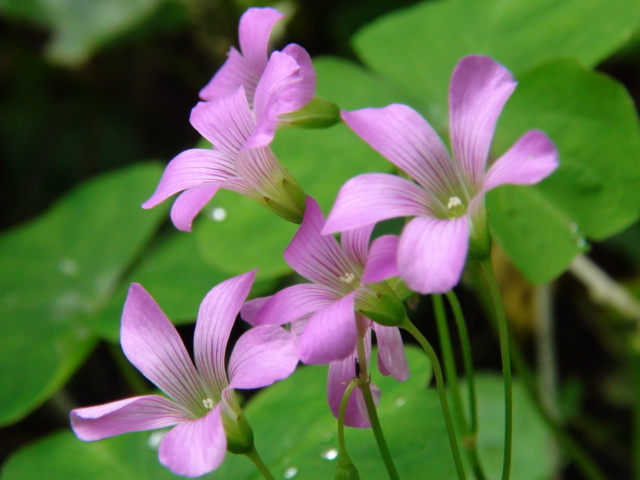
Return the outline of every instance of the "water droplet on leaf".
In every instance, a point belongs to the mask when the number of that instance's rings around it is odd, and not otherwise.
[[[321,457],[325,459],[326,460],[331,460],[329,461],[336,459],[338,456],[338,450],[334,448],[328,448],[321,453]]]
[[[226,219],[227,215],[227,213],[225,209],[221,207],[215,207],[211,212],[211,218],[215,221],[221,222],[222,221]]]
[[[297,474],[298,473],[298,469],[296,467],[292,466],[293,467],[289,467],[284,473],[284,478],[286,479],[290,479],[294,478]]]

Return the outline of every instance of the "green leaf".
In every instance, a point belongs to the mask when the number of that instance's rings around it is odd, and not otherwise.
[[[351,110],[368,107],[382,107],[395,102],[404,102],[408,100],[407,96],[387,79],[352,62],[335,57],[314,57],[314,66],[318,79],[317,94],[339,105],[340,109]]]
[[[70,432],[61,432],[50,436],[19,451],[7,461],[2,471],[1,480],[57,480],[159,480],[183,478],[173,474],[158,462],[156,448],[149,445],[153,438],[149,432],[135,433],[107,439],[97,442],[82,442]]]
[[[92,320],[110,299],[124,271],[150,237],[165,214],[162,208],[151,212],[142,210],[140,206],[145,194],[156,184],[161,168],[154,163],[132,167],[103,176],[76,189],[41,217],[0,237],[0,304],[4,313],[0,321],[3,334],[0,338],[0,425],[19,420],[60,388],[90,350],[95,342]]]
[[[387,77],[414,97],[413,106],[420,107],[441,125],[446,125],[446,103],[449,80],[454,67],[462,56],[473,54],[485,54],[491,56],[511,70],[516,75],[554,57],[574,57],[587,66],[593,66],[606,58],[629,39],[637,26],[640,15],[640,3],[635,0],[621,0],[614,2],[607,0],[532,0],[519,2],[510,0],[448,0],[450,1],[427,2],[385,17],[361,30],[354,38],[354,46],[364,62]]]
[[[258,394],[246,409],[246,415],[255,432],[257,448],[276,478],[302,478],[312,480],[325,480],[333,477],[337,462],[335,455],[337,448],[336,423],[326,403],[326,367],[301,367],[293,376]],[[453,480],[457,478],[450,451],[438,396],[434,390],[425,388],[431,377],[431,370],[425,355],[414,347],[407,347],[407,354],[412,375],[407,382],[400,383],[389,377],[383,377],[374,370],[373,380],[382,390],[379,414],[383,429],[401,477],[409,479],[430,478]],[[155,434],[143,432],[90,443],[75,439],[71,433],[57,434],[28,446],[14,454],[6,463],[1,480],[98,480],[115,477],[124,479],[175,478],[157,463],[157,452],[148,446]],[[514,395],[514,440],[513,477],[522,480],[537,480],[550,477],[552,470],[547,460],[550,446],[547,435],[516,380]],[[498,478],[501,470],[503,423],[503,381],[498,375],[478,375],[480,430],[480,453],[489,478]],[[346,437],[349,452],[363,479],[378,480],[388,478],[376,447],[371,430],[347,428]],[[227,454],[222,466],[206,478],[232,480],[258,480],[262,478],[247,458]]]
[[[54,62],[71,66],[83,63],[95,51],[114,38],[130,29],[148,17],[160,4],[162,0],[102,0],[98,1],[76,0],[0,0],[0,13],[17,18],[24,18],[52,29],[53,36],[46,50],[47,56]]]
[[[94,323],[96,329],[102,337],[114,342],[118,342],[122,309],[131,283],[140,283],[153,297],[174,324],[194,323],[201,303],[209,291],[216,285],[229,278],[229,274],[221,272],[200,257],[194,234],[176,231],[172,232],[146,253],[142,261],[127,278],[116,295]],[[252,291],[252,296],[268,295],[273,289],[273,282],[255,282]]]
[[[258,278],[267,279],[291,272],[281,255],[297,230],[297,226],[286,222],[249,199],[232,192],[220,191],[209,204],[194,229],[203,256],[219,270],[234,275],[259,267]],[[303,189],[318,201],[327,213],[343,183],[353,176],[365,172],[388,170],[391,166],[342,123],[331,128],[310,132],[305,130],[289,129],[278,131],[273,147],[280,161],[289,169]],[[224,212],[222,221],[214,221],[214,212]]]
[[[558,60],[539,67],[521,76],[518,87],[506,106],[497,128],[493,151],[504,152],[525,131],[535,128],[547,133],[559,149],[560,166],[548,179],[534,187],[501,187],[488,195],[492,232],[518,267],[534,282],[546,282],[563,272],[573,257],[586,249],[585,236],[595,240],[603,240],[634,223],[640,215],[640,127],[633,102],[623,87],[608,77],[588,71],[572,60]]]

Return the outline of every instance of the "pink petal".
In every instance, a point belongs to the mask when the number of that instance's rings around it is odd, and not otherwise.
[[[449,220],[443,220],[426,217],[419,217],[411,220],[405,227],[401,236],[398,251],[398,264],[400,272],[409,287],[415,291],[423,294],[447,292],[458,283],[464,266],[468,247],[468,221],[466,217],[461,217]]]
[[[453,73],[449,91],[450,115],[450,129],[451,143],[455,159],[469,185],[474,191],[478,191],[482,186],[486,163],[497,120],[505,103],[515,88],[516,83],[509,71],[489,57],[474,55],[465,57],[459,61]]]
[[[268,53],[269,39],[271,31],[276,22],[277,22],[285,16],[281,13],[273,8],[250,8],[245,12],[241,18],[239,28],[239,41],[242,53],[248,62],[256,72],[259,68],[263,70],[267,63]]]
[[[324,217],[316,201],[312,197],[307,197],[305,212],[302,223],[291,242],[284,252],[284,257],[288,264],[302,276],[316,283],[333,288],[338,292],[344,290],[345,284],[339,277],[352,272],[353,267],[334,237],[320,234],[324,224]]]
[[[246,143],[245,148],[253,148],[267,145],[272,141],[277,125],[277,115],[293,112],[300,109],[313,98],[313,88],[309,91],[308,85],[302,82],[300,66],[293,57],[281,52],[273,52],[256,90],[254,107],[257,123],[255,130]]]
[[[355,364],[357,356],[355,351],[343,360],[331,363],[329,367],[329,371],[327,381],[327,396],[328,402],[334,417],[338,418],[340,405],[349,381],[356,376]],[[366,411],[362,412],[356,396],[363,396],[360,388],[356,387],[352,392],[347,404],[344,421],[347,426],[359,428],[368,428],[371,426]]]
[[[205,138],[213,144],[214,148],[228,155],[233,159],[243,147],[255,128],[255,121],[246,98],[244,88],[240,87],[232,93],[214,101],[200,102],[192,109],[190,120],[193,127]]]
[[[292,322],[297,319],[307,316],[320,309],[334,302],[339,298],[336,293],[321,285],[311,284],[298,284],[284,289],[278,292],[263,303],[262,307],[254,316],[251,323],[254,325],[281,325]]]
[[[154,207],[175,193],[194,187],[205,185],[220,185],[236,175],[232,161],[228,156],[220,152],[202,149],[190,149],[179,154],[168,164],[154,193],[142,206],[146,209]]]
[[[72,427],[78,438],[87,441],[97,440],[125,433],[163,428],[175,425],[189,420],[188,414],[174,403],[163,397],[156,395],[149,395],[130,398],[101,405],[72,410],[70,415]]]
[[[225,455],[227,442],[220,412],[220,405],[217,405],[212,411],[202,418],[178,425],[165,435],[159,446],[159,459],[161,463],[174,473],[189,477],[197,477],[213,471],[222,463]]]
[[[369,254],[369,240],[375,224],[366,226],[344,232],[340,237],[340,241],[342,248],[353,264],[357,265],[364,268]]]
[[[253,95],[263,69],[263,67],[253,71],[240,52],[232,47],[227,54],[227,59],[223,65],[216,73],[206,86],[201,89],[199,96],[202,100],[209,101],[217,100],[236,91],[238,87],[243,86],[245,90],[249,104],[252,105],[253,101]]]
[[[235,159],[235,164],[238,174],[254,193],[244,192],[244,194],[250,197],[254,196],[256,191],[261,196],[265,195],[277,198],[283,194],[279,190],[283,187],[280,182],[283,177],[283,168],[273,152],[269,147],[261,147],[242,150]]]
[[[244,13],[240,21],[239,30],[239,38],[242,54],[233,48],[229,51],[228,59],[207,85],[200,91],[200,97],[204,100],[215,100],[234,91],[240,86],[244,86],[250,103],[252,106],[255,90],[261,75],[267,63],[269,36],[274,24],[283,17],[282,13],[270,8],[251,8]]]
[[[198,370],[206,385],[215,392],[220,392],[228,386],[226,374],[225,361],[226,348],[230,333],[237,316],[250,290],[256,274],[256,270],[231,278],[219,284],[210,291],[202,302],[198,314],[194,337],[194,352],[195,360]]]
[[[123,310],[121,330],[121,342],[125,355],[138,370],[180,405],[193,412],[201,409],[203,392],[198,375],[179,335],[174,327],[150,295],[138,284],[133,283],[130,287]]]
[[[280,327],[269,325],[252,328],[242,335],[238,340],[231,355],[229,365],[229,388],[240,389],[251,389],[264,387],[289,376],[296,368],[298,361],[295,336],[290,332]]]
[[[219,188],[219,185],[202,185],[188,189],[178,196],[173,205],[171,211],[171,219],[176,228],[180,230],[190,232],[192,228],[193,219],[216,193]]]
[[[400,237],[395,235],[384,235],[374,240],[371,245],[367,262],[362,277],[363,282],[378,282],[386,279],[390,277],[396,277],[400,276],[397,260],[397,253]]]
[[[380,372],[385,376],[392,375],[397,381],[405,381],[409,376],[409,370],[402,339],[399,329],[396,327],[387,327],[374,322],[372,326],[376,334],[378,349],[378,363]]]
[[[264,305],[272,297],[261,297],[250,300],[245,302],[242,307],[240,313],[241,318],[252,326],[256,326],[255,319],[257,315],[260,310]]]
[[[341,188],[335,203],[321,233],[325,235],[374,224],[380,221],[398,217],[422,215],[428,215],[433,214],[427,203],[427,194],[421,187],[410,181],[394,175],[373,173],[360,175],[349,180]]]
[[[487,173],[483,190],[487,191],[500,185],[507,184],[529,185],[538,183],[552,173],[558,167],[558,153],[554,144],[544,133],[535,130],[526,133],[501,157],[493,164]]]
[[[299,97],[297,101],[299,106],[296,110],[302,107],[312,100],[315,94],[316,80],[316,75],[311,58],[306,50],[298,44],[288,44],[281,52],[294,58],[300,68],[299,74],[301,78],[300,82],[295,91]]]
[[[422,116],[406,105],[395,104],[382,108],[368,108],[350,112],[342,111],[342,118],[355,132],[382,155],[408,174],[434,197],[446,198],[450,196],[451,186],[457,183],[451,160],[448,151],[438,135]]]
[[[356,323],[354,311],[354,302],[355,292],[351,292],[343,298],[319,310],[312,315],[298,341],[298,350],[300,358],[305,364],[326,364],[343,359],[354,350],[356,343]]]

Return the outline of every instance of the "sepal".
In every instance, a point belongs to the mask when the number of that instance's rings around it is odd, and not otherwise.
[[[356,310],[375,322],[385,326],[397,326],[402,323],[406,315],[404,305],[386,281],[382,282],[366,284],[364,288],[358,293],[355,305]]]

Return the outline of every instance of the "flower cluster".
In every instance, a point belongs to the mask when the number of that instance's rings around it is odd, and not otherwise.
[[[190,149],[178,155],[168,165],[155,192],[142,206],[149,209],[180,191],[170,214],[177,229],[191,230],[193,219],[220,187],[246,195],[288,220],[302,224],[283,255],[291,268],[311,282],[290,286],[271,296],[245,302],[256,271],[227,280],[210,291],[199,310],[195,334],[195,367],[173,326],[141,285],[132,285],[125,304],[121,332],[122,347],[129,360],[168,397],[147,395],[72,411],[71,421],[77,436],[88,441],[132,431],[174,427],[163,439],[159,450],[160,461],[175,473],[194,477],[212,471],[220,464],[226,450],[245,454],[253,448],[253,435],[235,397],[234,388],[259,388],[291,375],[298,362],[329,365],[328,402],[336,418],[349,381],[359,375],[359,365],[368,370],[372,333],[377,337],[379,371],[402,382],[410,375],[398,326],[408,317],[395,287],[404,284],[422,294],[447,292],[458,283],[468,256],[487,256],[489,244],[484,198],[487,191],[504,184],[533,185],[549,175],[557,166],[557,151],[547,136],[538,130],[526,133],[496,161],[490,160],[490,147],[497,120],[516,83],[506,68],[485,56],[463,57],[454,70],[449,93],[451,155],[431,125],[406,104],[342,112],[342,119],[359,136],[410,178],[377,172],[358,176],[344,184],[326,221],[317,202],[308,196],[279,162],[269,146],[283,118],[304,108],[315,96],[315,75],[308,53],[294,43],[268,55],[268,43],[273,25],[284,16],[272,8],[250,8],[242,17],[239,28],[240,51],[232,48],[224,65],[200,92],[202,100],[191,112],[191,125],[212,144],[212,149]],[[348,400],[343,424],[363,428],[372,426],[360,387]],[[384,235],[370,241],[377,222],[396,217],[411,217],[400,236]],[[225,353],[230,331],[238,313],[252,326],[238,341],[225,368]],[[372,384],[374,400],[381,393]],[[342,232],[340,242],[331,234]]]

